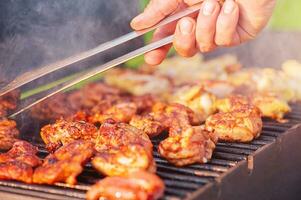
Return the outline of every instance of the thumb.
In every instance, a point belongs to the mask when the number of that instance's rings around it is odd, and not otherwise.
[[[153,26],[172,13],[177,10],[178,6],[182,3],[182,0],[163,0],[165,1],[159,0],[151,0],[144,12],[134,18],[131,22],[131,27],[136,30],[139,30],[147,28]]]

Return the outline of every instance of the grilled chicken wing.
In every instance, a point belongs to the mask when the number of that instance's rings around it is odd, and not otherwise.
[[[260,134],[262,127],[261,112],[257,107],[250,105],[243,105],[238,109],[228,112],[223,112],[212,115],[208,117],[205,124],[207,129],[215,132],[220,140],[234,142],[249,142],[258,137]]]
[[[36,169],[33,176],[33,182],[40,184],[53,184],[57,182],[65,182],[68,184],[72,185],[76,184],[76,177],[81,173],[83,169],[83,165],[91,158],[94,152],[94,144],[90,141],[77,140],[63,146],[59,149],[53,154],[49,154],[44,160],[43,164]]]
[[[127,124],[123,123],[117,123],[111,120],[101,125],[95,146],[98,153],[92,161],[93,166],[99,171],[105,175],[114,176],[123,176],[134,171],[141,170],[146,170],[152,172],[156,171],[155,163],[152,154],[152,144],[147,135],[141,131]]]
[[[38,149],[27,142],[23,141],[17,141],[19,142],[15,142],[13,146],[8,152],[0,154],[0,180],[16,180],[28,183],[31,183],[32,181],[33,172],[33,168],[37,166],[41,163],[40,159],[36,156],[37,150]]]
[[[211,157],[217,141],[217,136],[213,133],[207,131],[200,127],[189,127],[181,132],[180,134],[175,134],[162,141],[159,145],[158,150],[161,156],[165,158],[171,163],[177,166],[182,166],[195,163],[206,163]]]
[[[96,139],[97,135],[97,128],[92,124],[82,121],[68,121],[60,119],[56,123],[44,126],[41,130],[40,134],[42,138],[46,145],[47,150],[51,152],[55,151],[57,149],[61,146],[71,142],[72,141],[79,139],[88,140],[92,141]]]
[[[8,119],[7,119],[4,118],[0,119],[0,149],[2,150],[6,150],[10,149],[17,140],[19,133],[18,129],[16,127],[16,122],[12,120],[8,120]]]
[[[87,200],[96,200],[100,199],[113,200],[120,200],[118,199],[127,200],[154,200],[158,199],[163,196],[164,188],[164,184],[162,180],[157,176],[153,174],[141,171],[132,173],[125,177],[108,177],[100,181],[91,187],[87,194]]]

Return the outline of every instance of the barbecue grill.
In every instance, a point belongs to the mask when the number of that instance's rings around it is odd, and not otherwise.
[[[166,187],[165,194],[163,199],[269,199],[286,199],[297,198],[298,184],[301,180],[301,176],[297,176],[301,162],[301,152],[296,150],[301,144],[301,104],[297,103],[292,105],[292,112],[285,117],[289,122],[281,123],[265,119],[261,136],[257,139],[248,144],[219,142],[214,152],[213,158],[206,164],[196,164],[185,167],[175,167],[170,164],[157,153],[157,147],[161,138],[156,138],[152,140],[155,147],[153,152],[157,165],[157,174],[164,180]],[[54,186],[28,184],[12,181],[0,181],[0,196],[4,199],[53,199],[57,200],[70,199],[85,199],[85,193],[93,183],[102,178],[92,167],[91,164],[87,164],[83,172],[78,178],[78,184],[72,187],[62,183],[55,184]],[[39,147],[39,156],[44,157],[48,154],[40,140],[30,141]],[[23,139],[31,140],[27,135],[23,135]]]
[[[159,142],[163,138],[154,138],[152,141],[154,145],[154,156],[157,166],[157,174],[164,180],[166,187],[165,193],[163,199],[171,199],[175,200],[180,199],[221,199],[225,200],[242,199],[297,199],[301,194],[299,187],[301,180],[300,170],[301,162],[301,152],[297,150],[301,147],[301,103],[296,103],[291,105],[293,110],[285,118],[289,120],[285,123],[281,123],[265,118],[261,136],[250,143],[233,143],[219,142],[215,150],[212,158],[207,164],[196,164],[185,167],[176,167],[170,164],[158,154],[157,149]],[[0,181],[0,199],[53,199],[57,200],[68,199],[85,199],[85,194],[91,185],[103,177],[92,168],[91,164],[88,163],[83,172],[78,178],[78,184],[72,187],[62,183],[58,183],[54,185],[41,185],[29,184],[13,181]],[[32,120],[25,114],[18,119],[22,133],[28,133],[22,135],[22,139],[27,140],[39,147],[39,157],[45,157],[47,153],[42,142],[38,136],[39,125]],[[266,41],[261,38],[250,45],[248,44],[233,51],[235,52],[252,52],[258,48],[258,44]],[[265,33],[262,38],[274,38],[272,43],[266,46],[270,47],[275,50],[281,41],[277,40],[279,33]],[[279,65],[288,55],[281,55],[272,61],[264,59],[263,62],[256,60],[258,65],[263,66],[267,63],[271,63]],[[253,65],[255,60],[245,55],[241,57],[244,63],[248,63],[253,60]],[[296,45],[294,42],[287,41],[289,46]]]

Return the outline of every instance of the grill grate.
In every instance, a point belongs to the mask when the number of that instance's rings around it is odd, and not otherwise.
[[[218,143],[212,158],[207,164],[196,164],[181,168],[170,165],[167,161],[161,158],[157,151],[157,147],[160,140],[156,139],[153,140],[154,146],[154,157],[157,164],[157,174],[164,180],[166,187],[164,199],[181,199],[188,196],[198,189],[213,181],[227,172],[241,161],[246,159],[251,154],[262,147],[275,141],[277,137],[293,126],[301,122],[301,111],[300,104],[296,104],[292,105],[293,112],[286,117],[288,119],[288,123],[279,123],[265,118],[261,136],[257,139],[248,144],[240,143],[234,143],[220,142]],[[29,195],[42,198],[55,199],[84,199],[86,191],[89,189],[90,185],[103,177],[92,168],[91,164],[87,164],[83,173],[78,178],[78,184],[72,187],[62,183],[57,184],[53,186],[41,185],[32,185],[11,181],[0,181],[0,191]],[[44,158],[47,154],[47,152],[42,145],[39,145],[39,155]]]

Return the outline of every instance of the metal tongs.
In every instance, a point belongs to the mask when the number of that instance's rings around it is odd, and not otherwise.
[[[134,31],[115,39],[102,44],[94,48],[89,50],[54,63],[41,67],[36,70],[21,75],[0,90],[0,97],[21,87],[22,86],[53,72],[60,70],[75,63],[77,63],[93,56],[120,45],[139,37],[153,30],[168,24],[177,20],[185,16],[190,15],[200,10],[201,4],[196,4],[196,5],[189,7],[182,11],[174,14],[166,18],[156,25],[152,27],[139,31]],[[48,90],[44,93],[42,97],[36,98],[30,98],[30,97],[23,102],[19,103],[18,107],[9,117],[14,117],[19,114],[35,105],[40,102],[60,92],[65,90],[78,83],[110,69],[127,61],[131,59],[158,48],[173,42],[173,34],[160,40],[154,42],[130,52],[124,55],[110,61],[85,72],[84,74],[69,81],[65,82],[58,87],[52,88]]]

